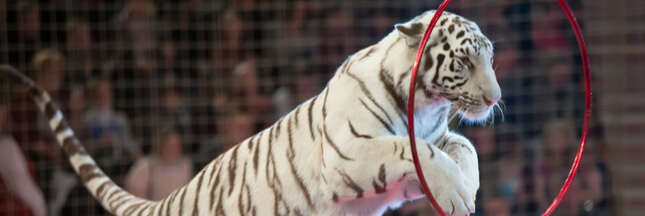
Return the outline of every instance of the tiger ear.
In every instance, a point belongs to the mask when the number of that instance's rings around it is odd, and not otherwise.
[[[424,31],[423,27],[425,26],[421,23],[417,22],[407,22],[409,23],[397,24],[395,26],[400,37],[404,38],[409,46],[414,46],[418,45],[423,36]]]

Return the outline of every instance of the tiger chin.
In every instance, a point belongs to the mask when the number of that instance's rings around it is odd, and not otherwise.
[[[119,187],[103,172],[83,147],[48,94],[20,72],[8,66],[0,66],[0,76],[27,87],[36,104],[49,120],[49,125],[83,183],[108,211],[116,215],[378,215],[407,201],[424,197],[411,159],[406,116],[410,76],[417,47],[434,11],[429,11],[407,22],[396,25],[394,30],[379,42],[352,55],[342,64],[322,92],[299,106],[272,126],[247,139],[214,159],[187,184],[159,202],[150,201],[136,197]],[[439,204],[450,215],[468,215],[475,210],[475,197],[480,184],[476,150],[468,139],[449,130],[447,126],[451,107],[470,119],[485,119],[501,95],[491,64],[493,52],[492,45],[475,24],[455,14],[443,13],[427,44],[424,57],[420,63],[414,108],[415,130],[418,145],[417,150],[425,177]]]

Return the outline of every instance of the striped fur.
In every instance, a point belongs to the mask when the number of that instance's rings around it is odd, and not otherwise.
[[[379,215],[389,207],[400,205],[404,201],[423,197],[411,159],[407,135],[406,104],[412,65],[418,41],[434,12],[429,11],[407,23],[397,25],[394,31],[377,44],[357,52],[342,65],[321,94],[304,103],[270,127],[240,143],[211,162],[186,186],[175,191],[162,201],[153,202],[135,197],[114,184],[84,149],[47,93],[18,71],[6,66],[0,67],[0,75],[28,87],[35,102],[50,120],[49,124],[83,183],[108,211],[117,215]],[[479,186],[477,156],[472,144],[465,138],[447,130],[447,120],[452,104],[456,105],[457,112],[474,119],[486,119],[492,106],[485,100],[501,96],[491,67],[492,47],[475,24],[456,15],[444,13],[427,47],[416,95],[415,116],[418,149],[426,179],[444,209],[451,215],[465,215],[474,210],[474,197]]]

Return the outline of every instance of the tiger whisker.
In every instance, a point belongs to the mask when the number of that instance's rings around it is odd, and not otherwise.
[[[502,107],[501,106],[503,106],[503,109],[506,109],[506,106],[503,100],[499,100],[501,101],[498,101],[497,105],[499,105],[501,110]]]
[[[504,113],[500,105],[500,103],[502,103],[501,101],[496,104],[495,105],[493,109],[498,108],[498,109],[500,113],[502,118],[502,122],[506,121],[505,120],[504,115]],[[493,113],[495,113],[494,110],[493,111]]]
[[[463,108],[463,105],[457,105],[458,107],[453,110],[450,111],[452,111],[452,115],[447,122],[448,122],[448,124],[457,116],[459,109]]]
[[[491,128],[494,128],[495,114],[494,109],[491,113],[491,115],[489,119],[490,119],[490,124]]]

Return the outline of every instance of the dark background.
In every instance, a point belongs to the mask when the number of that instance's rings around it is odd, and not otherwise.
[[[171,127],[181,135],[183,152],[197,171],[224,150],[269,125],[300,103],[317,94],[347,56],[378,41],[392,30],[395,23],[405,22],[426,10],[437,8],[439,0],[418,1],[256,0],[218,1],[196,0],[52,0],[30,1],[0,0],[0,63],[11,64],[33,77],[42,74],[49,83],[60,81],[60,87],[53,95],[100,164],[120,185],[135,161],[144,155],[157,154],[155,137],[161,133],[160,125]],[[477,201],[477,215],[538,215],[555,197],[567,174],[579,141],[584,104],[581,62],[574,34],[555,0],[464,0],[454,2],[446,9],[476,22],[494,43],[496,72],[503,94],[503,111],[485,125],[469,125],[456,118],[452,127],[470,138],[480,154],[481,186]],[[645,23],[645,1],[570,0],[569,4],[577,16],[587,40],[594,84],[594,109],[586,153],[578,176],[556,215],[637,215],[645,210],[645,178],[642,141],[645,137],[645,102],[644,91]],[[56,198],[62,191],[51,184],[55,172],[70,172],[69,166],[45,130],[38,130],[37,119],[25,117],[34,112],[35,105],[21,101],[19,93],[0,80],[0,109],[7,120],[0,123],[0,132],[15,139],[26,157],[28,166],[50,206],[58,199],[64,206],[49,209],[49,215],[84,215],[105,214],[88,194],[76,185],[62,198]],[[109,104],[113,114],[107,121],[115,122],[106,132],[87,120],[101,104]],[[434,215],[426,199],[405,205],[387,215]],[[20,201],[4,190],[0,190],[0,215],[29,215],[14,210]],[[35,60],[39,52],[54,62]],[[127,146],[104,145],[115,140]]]

